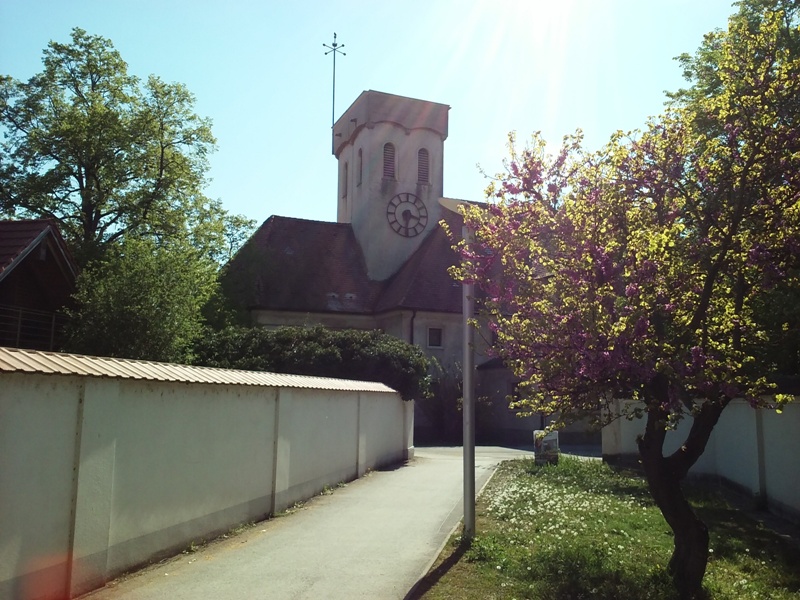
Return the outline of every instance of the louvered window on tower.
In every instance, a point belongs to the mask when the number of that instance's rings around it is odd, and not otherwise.
[[[429,183],[429,154],[427,150],[423,148],[418,151],[418,182],[426,184]]]
[[[384,146],[383,159],[383,177],[386,178],[395,179],[396,175],[395,164],[395,149],[394,145],[390,143],[386,143]]]

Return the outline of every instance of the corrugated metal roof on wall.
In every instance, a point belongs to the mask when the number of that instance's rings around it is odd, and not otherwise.
[[[202,367],[134,360],[98,357],[0,347],[0,372],[14,372],[86,376],[176,382],[298,388],[346,391],[395,392],[382,383],[282,374]]]

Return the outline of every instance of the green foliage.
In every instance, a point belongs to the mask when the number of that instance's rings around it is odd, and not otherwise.
[[[90,263],[78,278],[75,299],[77,306],[69,312],[70,319],[65,350],[87,354],[182,363],[190,360],[192,343],[202,330],[203,322],[201,310],[216,288],[216,263],[208,257],[199,256],[198,250],[186,241],[175,240],[159,245],[151,239],[128,238],[123,244],[107,252],[104,259]]]
[[[636,439],[650,490],[675,535],[675,551],[668,569],[685,598],[699,591],[709,555],[707,527],[694,516],[679,484],[704,451],[721,413],[733,398],[746,398],[755,409],[779,405],[789,397],[774,395],[777,369],[797,372],[797,328],[800,316],[795,300],[800,284],[800,6],[795,0],[742,0],[726,29],[709,33],[697,53],[680,57],[690,87],[673,94],[667,110],[633,134],[616,133],[600,152],[583,151],[580,134],[567,137],[555,155],[538,133],[525,148],[518,148],[512,135],[506,170],[488,187],[489,206],[465,206],[465,221],[477,241],[459,244],[462,260],[454,275],[474,282],[485,291],[484,308],[498,337],[496,350],[519,378],[523,396],[514,406],[525,411],[557,414],[551,428],[590,415],[609,421],[621,416],[610,401],[621,396],[638,400],[646,418],[644,433]],[[691,430],[677,451],[664,455],[665,433],[683,418],[692,418]]]
[[[230,327],[218,332],[207,332],[195,345],[195,364],[207,366],[381,382],[401,393],[404,399],[421,399],[430,393],[429,361],[418,347],[406,343],[395,337],[376,331],[334,330],[317,327],[287,327],[271,330],[259,327],[248,328]]]
[[[511,137],[511,155],[503,172],[489,188],[489,207],[467,206],[464,215],[477,240],[471,248],[461,243],[462,264],[455,274],[484,288],[485,308],[498,337],[497,351],[522,381],[521,409],[559,414],[564,422],[602,412],[611,396],[622,393],[643,401],[656,422],[673,423],[690,414],[720,412],[732,397],[745,397],[755,406],[767,405],[766,396],[774,389],[767,376],[778,369],[797,372],[797,303],[792,301],[800,288],[800,136],[800,6],[791,0],[753,0],[741,3],[726,29],[709,34],[696,54],[680,58],[691,86],[674,94],[666,112],[647,123],[643,131],[627,135],[618,132],[600,152],[584,152],[580,135],[566,138],[559,152],[552,155],[538,133],[522,150]],[[703,451],[693,441],[707,439],[710,428],[692,439],[684,463],[694,461]]]
[[[780,284],[766,291],[754,304],[754,319],[764,332],[763,343],[756,347],[760,364],[766,365],[768,369],[784,380],[788,377],[797,378],[800,374],[800,290],[799,279],[796,274]]]
[[[508,549],[505,545],[502,536],[488,534],[486,535],[476,535],[471,542],[468,549],[465,554],[465,560],[472,562],[485,562],[496,563],[500,565],[502,570],[502,565],[507,562],[506,554]]]
[[[727,187],[735,194],[745,192],[765,213],[773,201],[780,203],[781,219],[759,230],[737,233],[743,238],[749,238],[756,250],[748,259],[766,274],[760,294],[752,300],[752,323],[744,322],[741,327],[761,334],[748,342],[758,369],[775,373],[782,379],[800,374],[800,303],[800,279],[795,249],[791,245],[797,229],[797,206],[793,196],[799,184],[794,176],[797,169],[787,157],[797,157],[796,132],[800,123],[800,7],[795,0],[747,0],[737,3],[739,11],[730,18],[728,29],[708,33],[694,55],[684,54],[679,58],[690,86],[670,95],[673,105],[684,110],[694,130],[703,141],[703,150],[713,152],[715,161],[711,168],[722,171],[733,184]],[[780,246],[781,238],[788,238],[791,243]],[[735,136],[736,145],[725,142]]]
[[[81,267],[102,258],[105,252],[128,235],[161,239],[188,235],[197,248],[221,261],[231,254],[231,244],[237,242],[237,233],[253,225],[238,217],[227,216],[219,202],[207,200],[202,191],[208,166],[207,156],[216,148],[209,120],[194,114],[194,97],[181,83],[167,83],[152,75],[144,82],[127,73],[127,65],[108,39],[73,29],[71,43],[50,42],[43,55],[44,70],[25,82],[0,76],[0,131],[4,135],[0,155],[0,215],[55,219]]]
[[[615,470],[600,461],[579,459],[566,454],[557,466],[537,467],[531,459],[504,462],[477,501],[478,533],[460,561],[434,583],[423,598],[527,598],[533,600],[588,599],[607,600],[628,599],[675,600],[680,597],[665,566],[673,538],[657,507],[649,500],[646,482],[636,473]],[[688,486],[688,494],[715,531],[711,540],[713,552],[701,596],[710,600],[732,600],[742,598],[765,598],[787,600],[800,597],[800,558],[795,547],[733,508],[712,489]],[[461,548],[457,536],[448,547],[455,553]]]
[[[0,216],[55,219],[81,269],[67,348],[74,351],[110,356],[175,361],[187,361],[193,340],[203,324],[199,309],[215,291],[216,266],[227,260],[252,230],[254,222],[226,212],[219,201],[210,200],[203,195],[209,155],[216,147],[209,120],[194,114],[194,96],[180,83],[167,83],[153,75],[143,82],[127,73],[127,65],[109,40],[75,28],[69,44],[51,42],[43,53],[44,70],[26,82],[0,76]],[[223,310],[216,303],[206,311],[220,321]]]

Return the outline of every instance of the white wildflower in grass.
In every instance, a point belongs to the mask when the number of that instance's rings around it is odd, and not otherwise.
[[[579,461],[563,455],[558,466],[535,467],[531,461],[512,461],[502,465],[479,499],[477,510],[479,532],[466,556],[467,561],[490,574],[489,589],[503,588],[502,597],[551,598],[609,598],[638,597],[659,600],[672,599],[666,565],[673,548],[672,533],[652,501],[642,478],[634,474],[620,474],[598,461]],[[777,543],[759,536],[742,542],[738,554],[742,557],[735,566],[729,560],[733,553],[710,550],[711,558],[706,578],[712,591],[723,588],[727,593],[711,593],[713,598],[769,598],[773,600],[796,600],[800,585],[800,576],[781,584],[785,593],[756,583],[754,573],[768,572],[767,585],[778,579],[774,559]]]
[[[643,513],[653,508],[637,496],[609,496],[609,489],[613,482],[603,481],[609,476],[598,474],[607,467],[598,462],[575,461],[568,473],[557,476],[553,470],[544,469],[527,477],[497,478],[496,485],[489,486],[483,498],[488,514],[500,521],[515,525],[518,534],[527,535],[529,541],[535,545],[543,542],[545,538],[554,538],[560,542],[579,543],[583,537],[596,533],[608,537],[608,532],[601,533],[606,526],[606,522],[611,522],[616,511],[628,515],[633,512]],[[633,540],[631,534],[619,528],[610,528],[613,534],[627,540]],[[620,544],[614,544],[620,552],[626,548]],[[562,457],[562,462],[569,463],[569,457]]]

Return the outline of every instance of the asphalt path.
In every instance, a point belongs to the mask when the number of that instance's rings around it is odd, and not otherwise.
[[[418,448],[414,459],[393,469],[372,472],[328,494],[315,497],[293,512],[258,524],[238,534],[152,566],[83,596],[83,600],[160,600],[345,599],[368,598],[374,600],[402,599],[429,568],[463,515],[463,480],[462,447]],[[476,452],[476,490],[481,489],[501,461],[533,454],[525,451],[496,447],[477,447]]]

